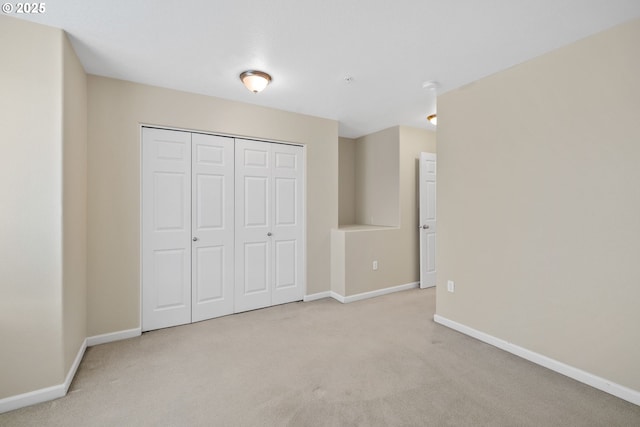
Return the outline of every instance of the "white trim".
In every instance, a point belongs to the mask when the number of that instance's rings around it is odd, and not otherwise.
[[[341,295],[336,292],[332,291],[329,292],[331,298],[332,298],[343,304],[346,303],[345,298],[345,297]]]
[[[217,136],[236,139],[244,139],[252,141],[282,144],[287,145],[302,146],[306,146],[308,143],[295,142],[251,136],[226,133],[222,132],[197,130],[186,128],[145,123],[139,123],[141,128],[148,128],[170,130],[184,132],[201,134]]]
[[[399,285],[368,292],[347,296],[343,296],[334,291],[326,291],[304,296],[303,301],[308,302],[330,297],[344,304],[349,303],[393,293],[407,290],[419,287],[419,282],[413,282],[407,284]]]
[[[309,295],[305,295],[303,298],[303,302],[308,302],[318,300],[320,299],[332,297],[331,292],[332,291],[324,291],[326,292],[321,292]]]
[[[5,398],[0,400],[0,414],[6,412],[44,402],[56,399],[65,396],[64,384],[57,385]]]
[[[540,354],[495,337],[467,326],[448,319],[436,314],[434,317],[435,322],[477,339],[539,365],[564,375],[595,388],[637,405],[640,405],[640,392],[626,387],[603,378]]]
[[[87,346],[91,347],[97,345],[112,342],[126,339],[136,337],[141,335],[141,328],[135,328],[133,329],[125,330],[94,336],[87,338]]]
[[[0,400],[0,414],[6,412],[28,406],[60,398],[65,396],[78,369],[87,347],[110,342],[136,337],[141,335],[141,328],[132,329],[85,338],[82,343],[79,349],[75,359],[68,372],[63,383],[56,385],[1,399]]]
[[[85,351],[87,347],[87,339],[84,339],[79,349],[75,359],[68,372],[63,385],[64,387],[64,394],[65,396],[77,371],[84,355]]]
[[[65,396],[80,364],[87,346],[86,338],[82,343],[74,360],[66,376],[64,383],[5,398],[0,399],[0,414],[6,412],[48,401],[63,397]]]
[[[144,304],[142,288],[143,282],[142,272],[143,246],[143,198],[142,188],[143,186],[143,138],[145,125],[140,123],[138,154],[140,160],[138,181],[139,185],[138,192],[139,211],[138,226],[139,231],[138,238],[138,258],[137,262],[139,275],[138,289],[139,293],[139,325],[143,326],[142,318],[143,316],[143,302]],[[90,339],[87,343],[91,343]],[[97,344],[89,344],[90,346]]]
[[[308,167],[307,160],[307,149],[306,145],[302,145],[303,179],[302,216],[303,225],[302,223],[302,249],[303,265],[302,282],[303,302],[306,295],[308,283],[308,275],[307,246],[307,219],[307,205],[308,201],[307,194],[308,189],[307,184],[308,175],[307,174]],[[234,213],[235,211],[235,195],[234,197]],[[234,166],[234,175],[235,173],[235,164]],[[234,190],[235,188],[235,182],[234,184]],[[234,243],[235,245],[235,238]]]
[[[392,293],[403,291],[419,287],[419,282],[413,282],[405,284],[394,286],[373,291],[358,294],[344,297],[341,296],[342,300],[335,297],[334,295],[333,297],[344,303],[349,303],[380,296]]]
[[[347,304],[365,299],[378,297],[384,295],[391,294],[395,292],[399,292],[404,291],[411,289],[416,288],[420,285],[420,282],[415,282],[411,283],[407,283],[403,285],[393,286],[389,288],[379,289],[377,291],[365,292],[360,294],[352,295],[347,297],[343,297],[344,301],[339,301]]]

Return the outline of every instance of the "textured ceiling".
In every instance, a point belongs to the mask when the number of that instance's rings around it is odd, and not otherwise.
[[[640,0],[451,0],[319,0],[190,0],[180,2],[163,0],[54,0],[46,2],[46,13],[39,15],[11,15],[67,30],[87,73],[95,74],[229,99],[338,120],[341,136],[356,137],[395,125],[431,128],[424,117],[436,109],[433,92],[421,88],[424,81],[435,80],[441,83],[440,94],[615,25],[640,16]],[[246,69],[265,70],[273,76],[273,83],[257,96],[245,89],[237,75]]]

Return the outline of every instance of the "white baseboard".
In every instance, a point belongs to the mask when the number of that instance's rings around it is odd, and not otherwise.
[[[82,359],[87,346],[87,340],[84,339],[75,358],[66,376],[64,383],[5,398],[0,400],[0,413],[2,413],[17,409],[52,400],[65,396],[70,386]]]
[[[331,297],[331,292],[329,291],[324,291],[326,292],[321,292],[304,296],[303,299],[304,302],[308,302],[317,300],[325,298]]]
[[[89,337],[87,339],[87,346],[91,347],[92,346],[121,340],[136,337],[141,335],[141,327],[132,329],[120,331]]]
[[[330,297],[344,304],[346,301],[345,302],[345,297],[341,295],[336,292],[332,291],[330,291],[329,294]]]
[[[77,371],[84,355],[85,351],[87,347],[87,339],[83,340],[83,341],[74,361],[68,372],[63,385],[64,387],[64,394],[65,396]]]
[[[327,291],[304,296],[303,301],[308,302],[330,297],[342,303],[349,303],[380,296],[396,292],[398,292],[419,287],[419,282],[411,282],[413,283],[404,284],[368,292],[358,294],[345,297],[333,291]]]
[[[403,291],[419,287],[419,282],[413,282],[411,283],[394,286],[377,290],[353,295],[349,296],[342,296],[332,291],[332,297],[343,303],[349,303],[380,296],[392,293]]]
[[[60,384],[54,386],[48,387],[17,395],[4,398],[0,400],[0,414],[6,412],[18,409],[40,403],[56,399],[65,396],[64,384]]]
[[[76,373],[87,347],[134,337],[141,335],[141,327],[133,329],[115,332],[86,338],[82,343],[74,361],[66,375],[64,383],[1,399],[0,400],[0,413],[6,412],[28,406],[56,399],[65,396]]]
[[[477,339],[539,365],[564,375],[595,388],[637,405],[640,405],[640,391],[634,390],[553,359],[543,355],[508,342],[472,328],[435,314],[434,317],[435,322]]]

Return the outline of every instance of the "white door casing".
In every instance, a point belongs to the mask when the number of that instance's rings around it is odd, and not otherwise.
[[[189,323],[191,319],[191,221],[190,215],[191,197],[191,133],[147,128],[143,128],[142,141],[142,287],[142,331]]]
[[[194,133],[192,137],[192,205],[191,213],[192,235],[192,310],[191,321],[195,322],[233,313],[234,305],[234,144],[233,138]]]
[[[236,261],[235,311],[240,312],[302,299],[304,290],[303,238],[304,234],[303,196],[304,182],[302,147],[236,139],[236,193],[235,197],[236,239]]]
[[[437,232],[436,220],[436,154],[430,153],[420,153],[419,174],[419,217],[420,221],[418,225],[420,236],[420,288],[432,287],[436,285],[436,267],[435,263],[436,247],[436,230]]]

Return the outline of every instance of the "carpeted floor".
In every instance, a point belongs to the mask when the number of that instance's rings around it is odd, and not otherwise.
[[[137,338],[88,348],[67,397],[0,415],[0,426],[457,426],[609,426],[640,426],[640,407],[614,397],[434,323],[435,293],[434,289],[407,291],[345,305],[329,299],[306,303],[294,303],[143,334]]]

